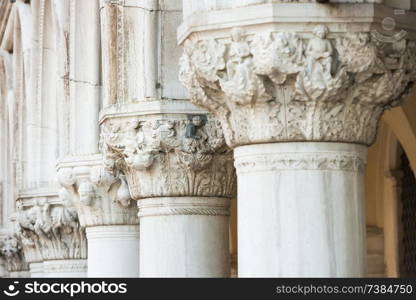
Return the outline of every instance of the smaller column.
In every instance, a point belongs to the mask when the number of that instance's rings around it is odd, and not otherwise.
[[[139,225],[112,225],[106,226],[88,227],[86,230],[88,242],[88,277],[138,277],[139,271]]]
[[[205,114],[189,115],[176,113],[162,116],[157,115],[135,116],[129,117],[113,115],[102,122],[102,143],[107,166],[115,172],[122,172],[126,177],[132,198],[138,201],[140,224],[140,277],[226,277],[230,276],[229,247],[229,215],[230,199],[235,197],[235,175],[231,150],[227,149],[218,121]]]
[[[141,272],[141,277],[229,277],[230,273],[229,246],[229,215],[230,199],[213,197],[162,197],[142,199],[138,201],[139,213],[141,220],[141,240],[142,244],[140,260]]]

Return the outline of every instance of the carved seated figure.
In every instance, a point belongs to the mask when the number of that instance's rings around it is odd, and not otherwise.
[[[307,74],[313,82],[319,85],[323,90],[325,87],[325,81],[332,78],[331,74],[332,58],[334,50],[332,45],[330,41],[326,37],[328,33],[328,28],[324,25],[319,25],[314,28],[313,32],[316,37],[311,39],[308,44],[305,52],[307,59]]]

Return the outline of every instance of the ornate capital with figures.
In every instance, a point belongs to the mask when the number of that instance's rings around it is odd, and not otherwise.
[[[132,198],[136,200],[153,197],[194,196],[225,197],[232,197],[235,193],[235,175],[231,150],[227,148],[219,122],[205,114],[168,114],[160,115],[135,116],[108,118],[102,122],[101,147],[104,154],[107,169],[115,176],[121,175],[126,177]]]
[[[402,36],[394,43],[382,40],[376,32],[341,32],[331,33],[327,25],[319,24],[308,32],[284,31],[264,31],[257,33],[246,33],[243,28],[232,28],[227,37],[222,33],[217,39],[211,32],[208,39],[202,35],[190,36],[184,42],[184,52],[180,62],[180,80],[188,90],[193,103],[214,113],[221,122],[228,145],[234,147],[242,145],[286,141],[311,141],[344,142],[370,145],[374,140],[379,119],[384,110],[399,104],[416,79],[416,43]]]
[[[19,271],[28,270],[28,265],[25,259],[22,249],[21,241],[14,235],[7,235],[0,240],[0,256],[5,260],[8,273],[9,272],[15,272]]]

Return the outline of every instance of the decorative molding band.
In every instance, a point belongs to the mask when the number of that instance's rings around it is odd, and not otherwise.
[[[317,154],[305,153],[298,153],[268,154],[270,155],[265,154],[247,157],[237,158],[235,161],[235,166],[238,174],[266,171],[293,171],[298,170],[302,171],[307,170],[345,171],[350,172],[364,172],[366,163],[359,155],[325,152]]]
[[[115,241],[119,240],[132,239],[139,239],[139,225],[108,225],[106,226],[87,227],[86,230],[87,237],[89,241],[93,240],[106,239],[110,239]]]
[[[194,215],[217,216],[230,216],[230,198],[204,197],[179,197],[167,198],[161,197],[163,198],[154,198],[142,199],[138,201],[139,212],[137,216],[142,217],[171,216],[178,215]]]
[[[100,123],[104,123],[106,119],[112,118],[131,117],[136,117],[150,115],[175,114],[207,114],[206,110],[196,106],[187,100],[179,100],[157,99],[151,99],[147,98],[135,103],[114,104],[106,107],[100,111]]]

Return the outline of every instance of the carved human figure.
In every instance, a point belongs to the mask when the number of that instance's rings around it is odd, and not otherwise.
[[[231,105],[237,104],[244,105],[259,101],[260,102],[266,101],[271,98],[266,91],[262,80],[260,80],[254,70],[252,55],[249,44],[243,36],[243,30],[240,28],[233,28],[231,32],[231,42],[228,53],[228,60],[226,66],[226,78],[220,80],[220,84],[226,95]]]
[[[34,226],[34,230],[38,236],[44,239],[49,239],[50,237],[50,232],[52,228],[52,221],[50,213],[51,208],[49,203],[44,203],[43,205],[41,204],[39,199],[35,199],[34,201],[34,205],[31,210],[33,210],[36,215],[36,220]]]
[[[249,45],[243,38],[243,32],[241,28],[234,28],[231,33],[232,42],[230,46],[229,53],[230,58],[227,64],[227,69],[228,79],[233,78],[235,74],[243,75],[247,73],[247,66],[241,65],[244,63],[246,64],[251,62],[250,51]]]
[[[331,73],[332,60],[334,50],[332,45],[330,41],[326,38],[329,31],[325,25],[317,25],[313,31],[315,37],[310,40],[307,46],[305,53],[307,60],[307,74],[314,83],[318,86],[323,89],[326,87],[325,81],[332,78]]]
[[[205,144],[208,139],[208,135],[205,132],[203,128],[204,123],[200,115],[192,116],[191,120],[188,120],[186,128],[184,145],[186,151],[193,153],[199,150],[203,150]]]

